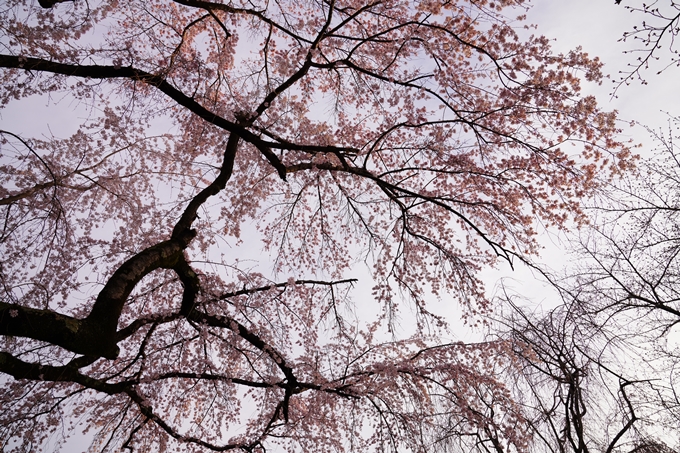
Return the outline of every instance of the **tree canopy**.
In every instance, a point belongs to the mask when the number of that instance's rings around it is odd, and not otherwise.
[[[241,1],[163,0],[116,2],[26,0],[0,6],[0,103],[11,115],[26,114],[24,130],[0,130],[1,173],[0,351],[0,431],[5,451],[36,451],[59,442],[70,429],[87,431],[92,451],[262,451],[279,448],[309,451],[525,451],[532,442],[529,419],[501,377],[524,366],[514,340],[505,338],[479,343],[443,342],[447,322],[430,309],[433,296],[460,305],[469,323],[485,322],[492,310],[478,271],[499,261],[530,263],[538,251],[537,233],[547,226],[564,228],[584,222],[581,199],[632,165],[628,150],[618,139],[614,113],[602,112],[593,98],[580,95],[581,80],[601,81],[601,63],[578,50],[560,56],[552,53],[547,39],[523,30],[523,1]],[[77,123],[71,132],[39,128],[51,120],[44,112],[20,109],[36,98],[55,103]],[[359,277],[373,287],[371,294],[352,295],[351,288]],[[407,313],[410,334],[399,337],[399,313]],[[253,266],[264,254],[272,263],[267,272]]]

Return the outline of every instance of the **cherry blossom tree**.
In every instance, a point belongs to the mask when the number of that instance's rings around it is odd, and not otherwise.
[[[446,342],[446,322],[427,303],[438,298],[459,304],[468,323],[483,323],[492,309],[478,271],[499,261],[530,263],[539,250],[535,235],[546,226],[564,228],[584,222],[579,200],[631,165],[627,148],[616,140],[615,114],[600,111],[593,98],[580,96],[580,80],[599,81],[601,63],[578,51],[555,56],[546,39],[523,31],[523,1],[250,1],[156,0],[143,2],[30,0],[6,3],[1,7],[0,100],[7,115],[25,115],[23,130],[0,130],[2,231],[0,329],[2,337],[0,438],[5,451],[38,451],[57,447],[72,432],[86,431],[92,451],[262,451],[280,448],[308,451],[525,451],[533,445],[527,419],[500,376],[520,363],[510,340],[466,344]],[[54,103],[77,124],[73,131],[34,130],[52,119],[28,106],[35,98]],[[351,297],[358,270],[373,292]],[[271,262],[266,271],[252,264],[260,257]]]

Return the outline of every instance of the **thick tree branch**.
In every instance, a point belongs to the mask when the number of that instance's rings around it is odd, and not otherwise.
[[[224,189],[233,172],[233,168],[240,137],[237,133],[232,133],[229,137],[225,150],[222,164],[220,172],[215,180],[196,195],[185,209],[181,217],[173,229],[172,238],[179,239],[189,231],[194,220],[196,219],[198,210],[208,198],[218,193]]]
[[[78,319],[49,310],[38,309],[0,302],[0,335],[4,335],[25,337],[54,344],[76,353],[91,356],[114,358],[118,356],[118,349],[112,339],[104,335],[103,331],[95,324],[82,319]]]
[[[25,362],[5,352],[0,352],[0,371],[12,376],[16,379],[26,379],[39,381],[70,382],[76,383],[88,388],[111,395],[125,392],[131,384],[128,382],[122,382],[111,384],[81,374],[76,367],[71,365],[61,366],[52,366]]]
[[[270,156],[267,151],[272,149],[295,150],[312,153],[323,152],[347,152],[353,154],[357,152],[356,148],[296,144],[288,141],[274,142],[265,141],[240,124],[228,120],[210,111],[195,100],[172,85],[161,75],[155,75],[130,66],[124,67],[101,65],[83,65],[59,63],[37,58],[7,55],[0,54],[0,67],[44,72],[76,77],[87,77],[95,79],[110,79],[123,78],[139,81],[155,87],[172,99],[181,106],[186,108],[207,122],[237,135],[244,140],[256,146],[275,167],[280,175],[283,169],[273,163],[279,159],[272,152]]]
[[[173,268],[178,262],[190,240],[196,233],[190,229],[184,236],[165,241],[144,250],[129,259],[119,267],[109,279],[104,287],[100,292],[90,313],[85,321],[99,329],[102,336],[106,342],[115,345],[118,320],[129,295],[140,280],[154,270],[161,268]]]
[[[180,314],[185,316],[193,310],[195,303],[196,296],[200,290],[200,281],[197,275],[188,263],[185,257],[182,255],[173,269],[177,274],[184,287],[184,289],[180,311]]]
[[[174,268],[185,288],[182,305],[181,313],[186,314],[192,309],[194,300],[199,288],[200,282],[183,255],[183,251],[196,234],[191,226],[197,215],[197,211],[206,200],[223,189],[231,176],[240,137],[232,132],[228,141],[220,174],[213,182],[192,199],[174,228],[171,239],[147,248],[125,261],[113,274],[100,292],[89,315],[84,319],[77,319],[48,310],[42,310],[1,303],[0,308],[0,334],[27,337],[57,345],[76,353],[92,356],[114,359],[118,356],[119,350],[116,344],[121,336],[117,334],[118,321],[129,295],[140,280],[154,270],[161,268]]]
[[[38,2],[42,8],[49,9],[60,3],[71,2],[76,1],[74,0],[38,0]]]

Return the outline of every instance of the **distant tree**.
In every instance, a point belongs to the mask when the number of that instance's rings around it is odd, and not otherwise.
[[[649,3],[645,2],[631,1],[624,3],[624,7],[632,13],[641,18],[640,24],[625,32],[621,40],[625,42],[632,42],[634,47],[626,52],[637,56],[635,62],[630,64],[630,70],[623,73],[620,83],[628,83],[635,79],[645,82],[644,71],[655,61],[660,60],[662,64],[656,72],[661,72],[672,66],[680,66],[680,50],[677,45],[676,41],[680,32],[680,4],[673,0],[665,1],[656,0]],[[621,0],[616,0],[616,4],[621,4]]]
[[[532,436],[523,408],[514,401],[500,375],[518,361],[508,341],[445,344],[440,339],[446,323],[428,310],[429,295],[456,298],[470,322],[483,322],[491,309],[477,271],[500,260],[528,262],[537,251],[537,225],[566,226],[583,220],[580,203],[604,178],[629,168],[628,150],[616,140],[615,114],[600,112],[593,98],[579,96],[580,77],[600,81],[600,64],[578,52],[554,56],[545,37],[520,39],[512,28],[522,23],[508,17],[522,1],[344,1],[212,2],[199,0],[106,2],[26,1],[5,2],[0,8],[0,100],[8,115],[21,115],[26,128],[1,131],[0,351],[0,437],[4,451],[38,451],[58,444],[72,431],[86,430],[93,451],[260,451],[277,447],[307,451],[510,451],[527,449]],[[73,131],[35,129],[36,123],[50,123],[30,100],[59,103],[77,125]],[[358,273],[351,266],[361,266],[374,290],[355,307],[347,295]],[[405,339],[399,339],[399,316],[410,308],[413,318]],[[271,273],[252,269],[263,252],[272,259]]]
[[[509,295],[504,297],[504,305],[511,308],[500,319],[502,338],[511,338],[523,368],[516,376],[514,399],[535,415],[525,417],[547,451],[672,452],[679,447],[676,428],[680,425],[680,329],[680,155],[677,143],[678,119],[671,119],[668,133],[650,131],[659,145],[656,156],[640,160],[638,168],[601,192],[590,209],[591,225],[580,233],[581,242],[575,251],[578,259],[568,270],[568,276],[562,280],[546,274],[563,297],[563,303],[544,315],[516,307]]]
[[[644,323],[645,328],[635,334],[639,337],[644,331],[647,338],[654,340],[668,336],[680,322],[680,192],[677,187],[680,182],[680,149],[676,143],[678,120],[672,119],[668,133],[650,131],[659,145],[657,152],[653,157],[641,161],[638,170],[611,187],[608,198],[601,199],[593,209],[596,214],[596,222],[588,235],[583,236],[581,249],[585,256],[572,280],[573,296],[579,299],[581,308],[599,319],[596,323],[620,323],[617,329],[624,329],[630,323]]]
[[[665,443],[675,443],[675,428],[678,420],[673,416],[674,409],[668,405],[668,363],[659,359],[658,352],[639,349],[644,344],[630,340],[635,327],[628,329],[630,336],[590,323],[579,306],[580,300],[569,300],[546,313],[532,313],[526,308],[520,308],[509,297],[499,328],[500,337],[512,342],[518,364],[504,382],[515,382],[511,387],[514,400],[523,407],[528,428],[532,434],[532,452],[544,452],[603,453],[649,451],[671,453],[675,451]]]
[[[612,188],[609,199],[602,200],[594,210],[597,214],[597,222],[589,235],[585,236],[581,243],[582,260],[565,287],[577,310],[578,316],[592,326],[611,342],[637,350],[641,361],[656,367],[656,374],[651,375],[658,398],[657,410],[676,427],[680,422],[680,382],[677,377],[680,364],[680,237],[680,150],[677,144],[678,118],[672,118],[667,133],[650,130],[659,146],[655,156],[641,161],[637,172],[622,180]]]

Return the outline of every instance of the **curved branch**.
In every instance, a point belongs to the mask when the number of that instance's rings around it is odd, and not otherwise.
[[[61,366],[52,366],[25,362],[5,352],[0,352],[0,371],[12,376],[16,379],[26,379],[39,381],[70,382],[76,383],[88,388],[111,395],[122,393],[126,391],[130,386],[130,382],[107,383],[81,374],[76,367],[71,365]]]

